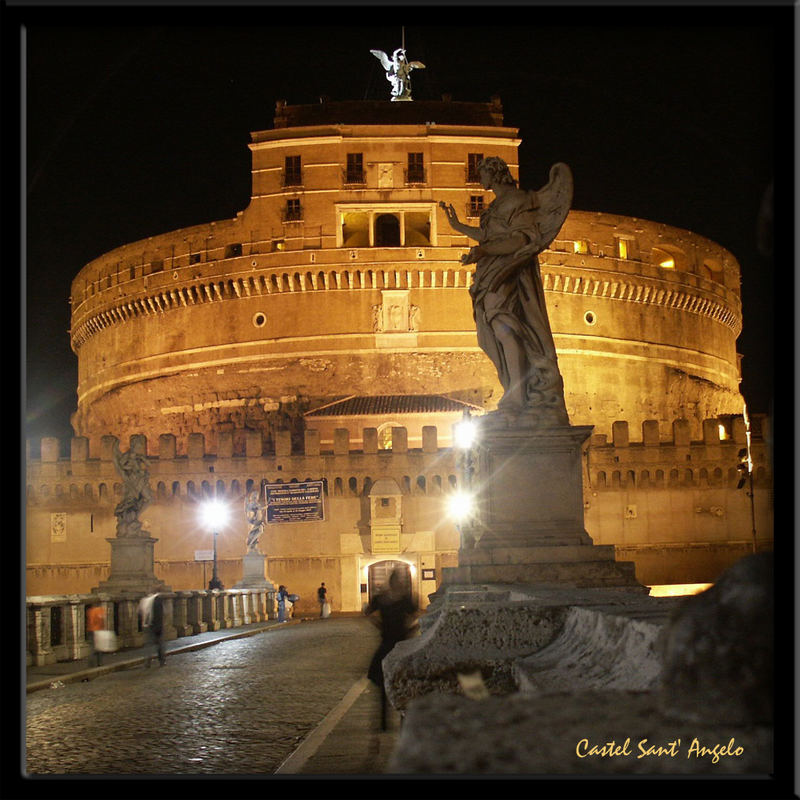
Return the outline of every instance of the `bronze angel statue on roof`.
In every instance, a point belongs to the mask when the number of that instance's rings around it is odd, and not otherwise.
[[[412,101],[411,92],[410,74],[413,69],[424,69],[425,65],[418,61],[408,61],[405,48],[398,48],[393,53],[391,59],[384,51],[374,49],[370,51],[381,63],[386,73],[386,78],[392,84],[391,95],[391,101]]]

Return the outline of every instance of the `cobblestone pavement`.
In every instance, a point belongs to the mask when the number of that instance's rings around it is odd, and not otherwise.
[[[166,666],[138,667],[27,695],[26,741],[28,774],[102,775],[107,774],[189,775],[208,774],[257,775],[272,774],[364,674],[379,637],[367,619],[345,618],[291,625],[254,636],[223,642],[202,650],[169,656]]]

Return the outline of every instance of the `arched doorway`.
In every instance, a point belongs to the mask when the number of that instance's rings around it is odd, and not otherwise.
[[[400,223],[397,217],[391,214],[381,214],[375,220],[375,246],[400,246]]]
[[[397,570],[400,580],[401,590],[410,597],[413,595],[413,589],[409,564],[403,561],[395,560],[386,560],[369,565],[368,576],[368,599],[371,603],[374,596],[388,586],[389,578],[393,571]]]

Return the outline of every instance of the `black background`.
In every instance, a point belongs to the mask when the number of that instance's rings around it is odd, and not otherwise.
[[[572,166],[575,182],[574,209],[622,214],[681,227],[709,238],[729,249],[741,264],[744,329],[737,346],[743,357],[743,392],[750,412],[773,412],[774,261],[792,262],[791,250],[771,252],[759,243],[759,213],[770,182],[775,181],[777,220],[786,219],[794,179],[791,157],[793,106],[793,8],[779,8],[491,7],[315,8],[296,5],[292,8],[215,8],[28,11],[10,40],[21,37],[21,87],[8,86],[6,108],[21,100],[22,210],[24,435],[70,437],[69,415],[76,407],[77,359],[68,346],[70,281],[88,261],[119,245],[181,227],[233,217],[250,202],[250,132],[271,128],[276,99],[293,104],[316,103],[323,94],[334,100],[389,99],[389,85],[370,48],[390,52],[400,45],[404,27],[408,58],[427,64],[412,74],[413,98],[488,102],[492,94],[501,96],[507,125],[520,128],[520,178],[526,189],[544,184],[550,164],[561,160]],[[375,25],[346,24],[367,18]]]

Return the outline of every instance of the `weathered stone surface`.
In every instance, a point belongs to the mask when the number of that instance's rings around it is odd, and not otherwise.
[[[517,775],[622,774],[680,774],[705,775],[766,774],[772,770],[772,733],[769,727],[723,725],[710,720],[688,723],[666,719],[659,711],[655,693],[645,692],[592,690],[534,696],[520,694],[477,701],[454,695],[432,694],[416,699],[409,707],[387,772],[426,774],[513,774]],[[590,747],[602,747],[611,741],[619,748],[616,755],[587,755]],[[649,748],[660,748],[645,755]]]
[[[509,679],[521,689],[502,696],[502,687],[487,685],[492,696],[477,701],[437,687],[405,699],[405,722],[389,770],[400,773],[463,773],[564,774],[607,773],[658,774],[766,774],[772,770],[772,556],[747,556],[727,571],[713,588],[688,600],[643,597],[635,593],[528,586],[505,587],[490,604],[491,587],[484,587],[484,596],[475,588],[471,594],[472,606],[484,606],[484,620],[501,617],[501,608],[516,606],[521,612],[560,620],[554,637],[534,653],[510,659]],[[432,635],[452,619],[459,592],[435,601],[437,620],[416,645],[428,638],[427,662],[395,662],[396,673],[411,685],[401,669],[448,658]],[[502,665],[502,647],[490,655]],[[464,622],[477,622],[481,615],[474,612]],[[493,673],[477,662],[481,675]],[[480,637],[479,627],[470,634]]]
[[[661,664],[657,644],[664,620],[660,614],[653,619],[633,619],[625,614],[604,612],[589,608],[572,607],[567,611],[563,626],[554,641],[540,651],[515,663],[512,672],[515,681],[522,692],[536,693],[582,689],[648,690],[657,687],[661,674]]]
[[[480,672],[490,692],[505,694],[515,689],[510,667],[514,659],[540,649],[553,639],[563,623],[564,609],[559,607],[533,606],[525,600],[482,601],[466,594],[452,598],[419,637],[400,642],[383,662],[387,696],[394,707],[402,711],[414,697],[432,692],[458,692],[458,673]]]
[[[570,589],[552,586],[454,586],[435,598],[423,622],[421,636],[399,643],[384,661],[387,695],[394,706],[402,710],[417,696],[434,692],[460,693],[457,674],[479,671],[491,694],[508,694],[522,687],[529,691],[556,687],[572,676],[583,686],[650,687],[657,676],[658,666],[653,650],[659,627],[675,604],[675,599],[650,598],[637,593],[597,589]],[[571,672],[562,674],[560,660],[566,652],[572,662]],[[642,661],[631,665],[626,659],[626,655]],[[616,664],[609,675],[610,663],[616,658]]]
[[[685,720],[702,720],[712,713],[715,719],[731,723],[767,723],[773,719],[773,659],[774,655],[773,622],[774,606],[773,557],[770,552],[743,558],[723,573],[719,580],[705,592],[687,599],[676,611],[665,632],[663,650],[664,673],[660,705],[664,713]]]

